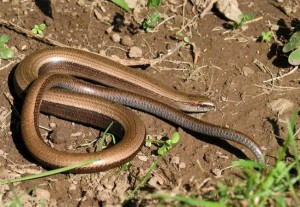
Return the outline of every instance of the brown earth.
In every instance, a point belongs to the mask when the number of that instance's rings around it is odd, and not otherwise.
[[[174,39],[176,32],[182,29],[181,33],[189,38],[196,48],[185,46],[157,65],[147,68],[143,72],[181,91],[189,93],[207,95],[217,103],[217,109],[201,116],[202,120],[241,131],[250,136],[263,148],[267,164],[273,164],[286,134],[286,120],[300,103],[299,93],[300,87],[300,70],[273,82],[264,83],[265,80],[288,73],[292,68],[287,62],[287,56],[281,53],[281,43],[286,42],[292,32],[289,28],[295,23],[294,18],[287,16],[275,1],[240,1],[240,8],[244,13],[251,12],[257,20],[247,25],[247,29],[232,30],[227,20],[217,11],[210,12],[202,19],[194,16],[198,14],[190,2],[183,4],[176,0],[174,4],[163,2],[158,10],[166,17],[176,16],[165,23],[152,33],[145,33],[140,28],[140,21],[147,15],[144,7],[137,18],[131,12],[127,13],[110,2],[106,1],[87,2],[81,6],[77,2],[62,0],[52,2],[50,12],[49,7],[25,0],[26,1],[0,1],[0,17],[30,31],[34,24],[46,23],[45,36],[60,43],[77,48],[86,49],[109,56],[116,55],[123,60],[129,60],[127,53],[130,47],[111,41],[112,35],[117,33],[122,37],[128,35],[135,45],[143,50],[142,58],[153,59],[175,47],[178,40]],[[162,190],[173,193],[194,194],[201,199],[201,194],[213,191],[216,181],[233,178],[232,169],[221,170],[240,158],[254,158],[252,154],[244,147],[217,139],[205,137],[179,128],[181,140],[163,159],[155,170],[146,187],[141,189],[136,200],[132,200],[132,205],[153,205],[158,201],[146,199],[146,195]],[[136,178],[144,176],[152,162],[157,159],[155,145],[150,148],[144,146],[136,158],[131,162],[133,166],[130,170],[116,169],[101,173],[77,175],[69,174],[60,174],[40,179],[17,183],[11,186],[1,186],[0,201],[6,203],[14,197],[15,191],[28,206],[41,202],[49,206],[109,206],[121,204],[138,182]],[[21,103],[11,104],[8,100],[16,99],[11,82],[12,70],[25,56],[38,49],[52,46],[3,26],[0,29],[0,35],[8,34],[10,39],[7,45],[15,49],[15,57],[8,61],[2,60],[0,66],[0,114],[2,118],[0,126],[0,180],[14,178],[45,171],[27,152],[21,142],[19,113]],[[58,140],[60,147],[68,149],[98,136],[96,129],[42,115],[41,126],[48,128],[50,123],[56,123],[59,127],[57,134],[66,137],[72,136],[72,139]],[[169,137],[176,131],[177,127],[145,113],[137,112],[145,123],[147,135],[154,138]],[[273,32],[278,41],[269,43],[259,41],[260,33],[269,30],[270,24],[278,25],[279,29]],[[280,98],[291,101],[294,106],[283,111],[271,110],[268,104]],[[193,51],[199,51],[198,61],[193,65]],[[264,67],[258,67],[254,60],[259,61]],[[294,13],[295,19],[300,17],[299,13]],[[41,129],[42,134],[46,135],[47,131]]]

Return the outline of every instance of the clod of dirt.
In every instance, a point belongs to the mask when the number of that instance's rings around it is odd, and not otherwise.
[[[130,187],[130,185],[126,175],[122,175],[118,176],[115,182],[116,186],[118,186],[114,189],[114,193],[119,196],[120,199],[123,200],[127,197],[125,197],[125,193]]]
[[[135,46],[130,48],[128,56],[131,58],[138,58],[142,57],[142,50],[138,47]]]
[[[50,140],[55,144],[60,144],[65,143],[68,138],[67,136],[68,136],[65,132],[65,128],[61,127],[57,127],[50,135]]]
[[[122,45],[130,47],[133,46],[134,42],[133,42],[132,38],[126,35],[122,37],[121,42]]]
[[[182,161],[179,165],[179,169],[183,169],[186,168],[186,164],[183,162]]]
[[[212,161],[212,157],[210,152],[206,152],[203,157],[204,161],[207,161],[205,162],[210,163]]]
[[[252,68],[245,66],[242,68],[242,71],[244,76],[253,75],[255,72]]]
[[[278,98],[280,99],[277,99],[267,104],[270,109],[274,112],[280,114],[282,114],[286,112],[290,111],[294,108],[295,104],[289,100],[282,98]]]

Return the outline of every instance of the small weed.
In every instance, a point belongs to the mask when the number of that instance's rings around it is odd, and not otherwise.
[[[262,32],[261,35],[261,40],[265,42],[270,42],[271,41],[272,31],[267,31],[269,32]]]
[[[100,151],[106,147],[104,141],[105,143],[105,141],[107,137],[111,137],[112,139],[113,144],[116,144],[116,140],[114,135],[113,134],[108,132],[112,126],[113,124],[113,122],[111,122],[109,126],[104,130],[106,131],[104,131],[102,136],[98,138],[93,140],[93,141],[85,143],[80,145],[79,147],[85,147],[96,146],[98,141],[101,140],[101,141],[96,150],[94,151]]]
[[[147,16],[143,23],[142,24],[143,29],[147,32],[150,32],[152,28],[153,28],[157,25],[161,18],[161,14],[156,9],[160,4],[160,0],[148,0],[147,4],[148,10]],[[150,12],[150,9],[154,9],[154,11],[152,12]]]
[[[239,22],[235,22],[234,24],[234,28],[236,28],[236,29],[241,27],[244,26],[247,21],[252,20],[254,19],[254,15],[252,13],[248,13],[246,14],[241,14],[239,17],[240,21]]]
[[[125,171],[129,171],[133,165],[129,162],[128,162],[124,164],[119,167],[119,169]]]
[[[116,144],[116,140],[114,135],[110,133],[108,133],[108,132],[112,126],[113,124],[113,122],[110,123],[110,124],[106,129],[103,134],[102,139],[101,137],[101,141],[99,145],[100,146],[98,146],[96,151],[100,151],[105,147],[105,143],[104,143],[107,137],[110,136],[112,138],[113,144]]]
[[[34,25],[33,29],[30,31],[35,34],[43,35],[43,32],[46,28],[46,24],[42,23],[43,24],[35,25]]]
[[[283,48],[283,52],[286,53],[292,51],[289,55],[288,60],[288,62],[292,65],[300,65],[300,31],[299,31],[297,32],[296,32],[290,37],[289,42],[286,43]]]
[[[111,0],[111,1],[122,8],[127,11],[129,11],[129,7],[125,0]]]
[[[12,58],[14,56],[14,52],[9,48],[5,45],[9,40],[9,36],[5,34],[0,37],[0,58],[6,60]]]
[[[140,179],[140,182],[136,187],[130,194],[128,198],[128,200],[132,199],[141,187],[143,187],[148,180],[153,171],[161,160],[164,155],[171,150],[174,145],[178,142],[180,138],[180,134],[177,132],[175,132],[170,139],[163,141],[165,140],[157,140],[149,139],[149,136],[148,139],[146,141],[146,146],[150,146],[149,147],[154,143],[159,145],[160,146],[157,152],[159,156],[152,164],[143,178]]]

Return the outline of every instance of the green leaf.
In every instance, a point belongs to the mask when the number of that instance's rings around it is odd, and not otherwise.
[[[157,10],[156,12],[155,12],[152,14],[151,19],[152,26],[155,25],[160,21],[161,15]]]
[[[293,42],[289,42],[285,44],[283,48],[283,52],[285,53],[289,52],[294,49],[296,48],[296,44]]]
[[[160,0],[148,0],[147,5],[147,7],[152,8],[157,8],[160,4]]]
[[[46,24],[43,23],[38,26],[39,30],[44,30],[46,28]]]
[[[292,65],[300,65],[300,48],[298,48],[289,55],[288,62]]]
[[[9,36],[5,34],[1,36],[0,41],[3,45],[5,43],[8,42],[9,38]]]
[[[257,162],[252,160],[246,160],[240,159],[240,160],[232,162],[233,165],[247,168],[254,168],[252,167],[261,169],[263,168],[263,164]]]
[[[143,23],[143,28],[147,31],[145,32],[150,32],[152,27],[155,27],[160,20],[161,16],[161,14],[157,11],[152,14],[150,15],[152,16],[148,15],[147,16],[147,17],[145,21]]]
[[[14,55],[13,51],[9,48],[1,48],[0,53],[0,57],[5,60],[8,59],[12,58]]]
[[[37,34],[38,30],[35,28],[34,27],[31,31],[32,33]]]
[[[190,43],[189,37],[186,36],[182,39],[185,41],[183,42]]]
[[[165,146],[162,146],[162,147],[158,149],[158,154],[162,156],[167,152],[165,151],[167,151]]]
[[[240,18],[241,22],[245,22],[249,20],[253,20],[254,16],[252,13],[246,13],[248,14],[243,14],[239,15],[239,20]]]
[[[272,41],[271,40],[271,38],[272,32],[270,31],[266,32],[262,32],[261,36],[263,41],[268,42]]]
[[[129,11],[129,7],[127,3],[126,4],[125,0],[111,0],[111,1],[122,8],[127,11]]]
[[[172,144],[176,144],[179,140],[180,139],[180,135],[179,132],[175,132],[172,136],[171,140]]]
[[[171,146],[172,145],[172,141],[169,139],[165,141],[165,145],[167,146]]]
[[[290,38],[288,43],[284,45],[283,50],[284,53],[288,52],[295,49],[299,46],[300,46],[300,32],[296,32],[290,37],[292,38]]]

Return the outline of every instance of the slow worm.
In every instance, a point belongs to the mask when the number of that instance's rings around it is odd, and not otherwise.
[[[94,163],[74,170],[71,172],[79,173],[96,172],[111,169],[128,161],[134,157],[144,142],[145,128],[138,116],[125,107],[113,102],[115,102],[147,112],[172,122],[184,128],[213,137],[230,140],[243,145],[250,149],[259,162],[263,162],[263,155],[259,146],[250,138],[243,133],[202,121],[183,112],[206,111],[214,107],[214,103],[207,98],[181,93],[158,82],[146,76],[139,72],[102,57],[90,53],[68,48],[53,48],[39,51],[28,56],[16,67],[14,83],[17,93],[23,98],[27,92],[22,111],[21,122],[22,136],[25,144],[31,154],[41,163],[52,168],[62,167],[86,160],[97,159]],[[47,145],[41,137],[38,126],[38,115],[40,111],[59,116],[68,120],[77,121],[99,127],[105,128],[111,120],[115,121],[113,131],[123,138],[119,143],[103,151],[91,153],[72,153],[59,151]],[[109,88],[85,82],[74,77],[99,83],[114,88]]]

